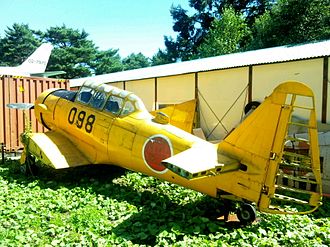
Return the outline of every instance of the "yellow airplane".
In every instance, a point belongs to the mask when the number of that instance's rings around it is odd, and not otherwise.
[[[36,118],[50,131],[43,133],[26,133],[21,136],[24,147],[21,163],[30,163],[32,155],[45,164],[57,169],[93,164],[111,164],[159,178],[226,201],[232,201],[239,206],[236,213],[239,220],[246,224],[253,222],[256,217],[255,207],[261,212],[291,214],[311,213],[321,205],[322,191],[314,96],[310,88],[299,82],[287,81],[276,87],[271,95],[240,124],[218,144],[213,144],[197,137],[170,124],[171,120],[166,114],[158,112],[154,118],[146,109],[142,101],[133,93],[104,84],[87,81],[77,92],[60,89],[51,89],[41,93],[34,104]],[[285,150],[286,142],[309,144],[309,150],[303,153],[293,149]],[[293,132],[296,126],[305,130],[309,137],[307,141],[295,137]],[[301,212],[289,207],[279,208],[285,203],[306,205]],[[300,112],[305,120],[294,121],[293,115]],[[181,118],[185,119],[183,110]]]

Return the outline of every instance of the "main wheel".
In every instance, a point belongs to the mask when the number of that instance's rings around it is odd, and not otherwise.
[[[254,101],[250,102],[245,106],[244,111],[245,114],[249,113],[250,111],[256,109],[261,103],[257,101]]]
[[[253,222],[256,218],[256,211],[254,207],[250,204],[245,203],[241,205],[237,212],[237,216],[241,223],[244,224],[249,224]]]

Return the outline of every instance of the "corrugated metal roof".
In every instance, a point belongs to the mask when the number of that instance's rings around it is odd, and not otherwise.
[[[325,41],[291,46],[290,45],[264,49],[231,54],[182,62],[138,69],[107,74],[70,80],[71,87],[79,86],[85,81],[89,79],[99,82],[115,82],[135,80],[150,78],[167,76],[213,70],[240,67],[252,65],[272,63],[306,59],[328,56],[330,55],[330,40]]]

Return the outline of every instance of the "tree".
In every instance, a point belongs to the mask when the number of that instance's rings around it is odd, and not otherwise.
[[[249,48],[256,49],[291,44],[322,40],[330,38],[330,4],[329,0],[279,0],[277,4],[269,11],[257,19],[254,28],[254,37]]]
[[[96,57],[92,64],[92,68],[94,69],[94,74],[98,75],[102,74],[111,73],[119,71],[122,71],[124,68],[123,63],[122,65],[121,59],[118,53],[118,49],[110,49],[106,51],[97,51]]]
[[[5,30],[5,37],[0,40],[0,57],[1,61],[0,62],[2,66],[15,66],[20,65],[41,43],[40,32],[35,31],[31,30],[27,24],[19,24],[15,23],[12,27],[8,27],[8,30]]]
[[[142,53],[138,53],[138,54],[133,53],[131,54],[122,60],[123,66],[124,66],[124,70],[129,70],[141,68],[148,67],[150,66],[150,62],[148,58],[143,55]]]
[[[242,44],[248,39],[250,35],[250,31],[248,27],[242,14],[236,14],[233,8],[226,8],[223,13],[221,19],[215,19],[212,24],[209,33],[206,35],[205,40],[198,48],[198,57],[206,57],[219,55],[231,53],[238,51],[242,48]]]
[[[167,50],[163,50],[159,49],[157,53],[152,57],[151,61],[151,65],[154,66],[165,64],[174,63],[175,61],[176,60],[172,61],[171,58],[172,57],[174,57],[168,54]]]
[[[50,42],[54,45],[54,49],[51,55],[48,65],[48,70],[62,70],[66,72],[65,78],[75,78],[89,76],[94,72],[93,64],[95,66],[94,60],[96,59],[97,49],[95,45],[92,41],[87,39],[88,35],[84,30],[81,31],[68,28],[64,25],[61,27],[52,27],[48,29],[44,35],[46,41]]]
[[[171,63],[175,63],[178,60],[179,56],[179,47],[178,43],[175,42],[172,37],[169,37],[165,36],[164,39],[166,48],[163,50],[159,49],[157,53],[152,57],[152,64],[153,66],[158,65]]]
[[[224,10],[227,7],[231,7],[239,14],[244,14],[246,22],[250,27],[256,18],[272,7],[274,0],[189,0],[189,6],[193,8],[194,13],[190,14],[179,5],[177,6],[172,6],[170,12],[174,21],[173,30],[178,33],[176,40],[165,36],[166,53],[171,56],[176,56],[174,57],[170,57],[169,60],[187,60],[195,57],[198,51],[198,47],[202,44],[211,27],[211,23],[215,20],[220,20]]]
[[[89,34],[84,31],[74,30],[63,25],[62,27],[51,27],[45,34],[45,39],[52,43],[55,47],[55,48],[50,58],[49,69],[56,70],[62,70],[66,71],[66,78],[75,78],[89,76],[93,74],[97,75],[102,74],[115,72],[123,70],[123,65],[117,49],[109,49],[106,51],[99,51],[94,42],[88,39]]]

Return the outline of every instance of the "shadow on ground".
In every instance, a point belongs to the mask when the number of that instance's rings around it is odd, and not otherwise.
[[[221,201],[206,196],[197,201],[180,205],[172,201],[167,195],[148,190],[142,192],[131,186],[113,183],[113,179],[118,178],[123,175],[128,171],[118,167],[98,165],[66,169],[64,170],[55,170],[47,168],[41,168],[36,176],[27,176],[22,174],[17,167],[17,162],[11,162],[9,171],[1,176],[9,182],[17,182],[27,186],[32,181],[38,180],[38,185],[42,188],[50,188],[55,190],[64,187],[69,189],[78,186],[88,189],[92,192],[98,194],[120,201],[125,201],[137,207],[139,211],[112,229],[116,236],[123,238],[137,244],[144,244],[153,245],[157,242],[157,238],[161,234],[165,235],[168,233],[169,239],[175,233],[176,241],[180,241],[186,235],[193,235],[208,234],[221,231],[225,232],[230,231],[234,228],[242,227],[238,221],[234,220],[226,223],[222,220],[216,219],[224,214],[224,206]],[[107,184],[107,189],[103,188],[105,184]]]

